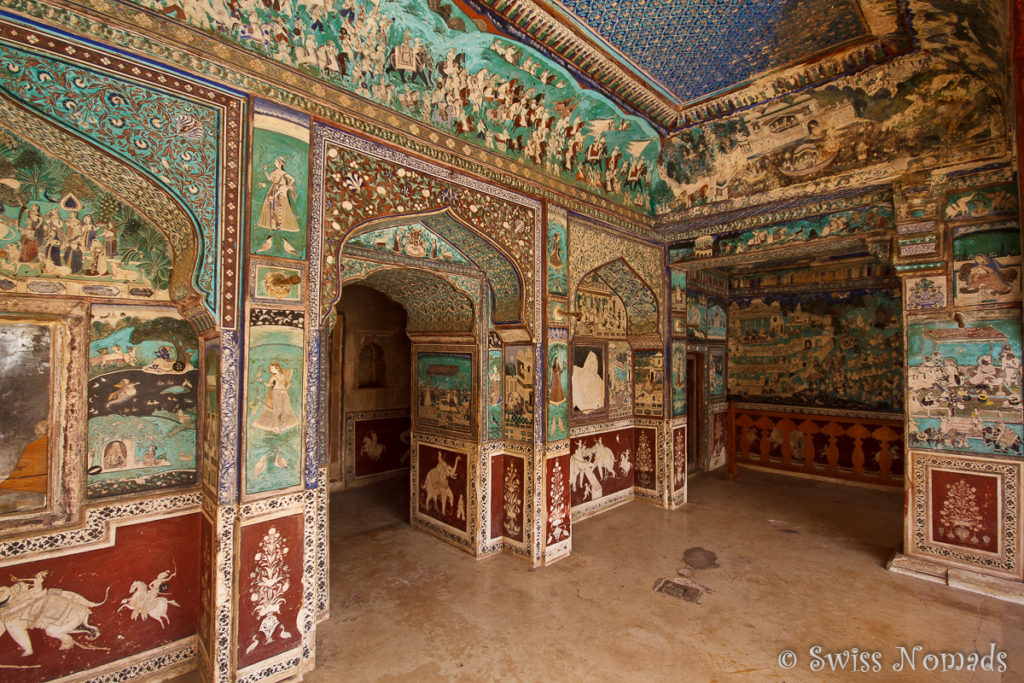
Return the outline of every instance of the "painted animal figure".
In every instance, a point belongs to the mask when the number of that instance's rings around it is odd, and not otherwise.
[[[385,444],[378,442],[378,437],[376,432],[372,432],[363,438],[361,450],[361,455],[375,462],[379,460],[386,451]]]
[[[155,580],[147,584],[142,581],[134,581],[131,585],[129,597],[122,600],[118,612],[124,609],[130,609],[132,620],[151,618],[159,622],[162,628],[171,622],[167,614],[169,605],[181,606],[176,602],[162,595],[162,589],[166,590],[167,582],[174,576],[169,572],[162,572]]]
[[[454,505],[453,494],[448,480],[454,478],[461,457],[456,457],[454,464],[448,464],[443,456],[439,454],[437,464],[426,475],[423,486],[423,490],[426,496],[425,504],[428,511],[433,503],[442,514],[448,514],[447,510]]]
[[[614,452],[602,443],[602,439],[600,437],[593,448],[593,461],[598,474],[603,478],[605,476],[615,476],[615,457]]]
[[[386,74],[398,73],[401,77],[403,83],[410,82],[418,78],[428,87],[432,85],[431,80],[432,60],[425,46],[411,46],[403,44],[392,48],[387,58],[387,65],[384,70]]]
[[[72,638],[72,634],[84,634],[89,640],[95,640],[100,634],[99,628],[88,623],[92,608],[102,605],[107,600],[93,603],[77,593],[55,588],[43,588],[42,583],[47,572],[40,572],[32,580],[19,580],[14,585],[0,587],[0,636],[7,632],[21,648],[23,657],[34,654],[29,629],[42,629],[46,634],[60,642],[60,650],[68,650],[75,646],[85,649],[102,649],[77,642]]]

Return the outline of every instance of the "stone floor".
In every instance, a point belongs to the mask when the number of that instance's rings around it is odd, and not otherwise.
[[[810,481],[743,469],[733,479],[716,472],[691,479],[689,506],[674,513],[634,502],[573,526],[573,555],[549,567],[534,570],[508,555],[477,561],[408,526],[404,481],[336,494],[331,503],[331,619],[317,628],[317,669],[306,681],[558,680],[734,680],[738,681],[850,679],[899,680],[1024,680],[1024,607],[887,572],[883,565],[901,540],[902,493]],[[990,645],[1007,654],[1004,674],[926,671],[928,653],[989,653]],[[846,664],[845,674],[831,675],[824,653],[869,652]],[[901,659],[899,646],[916,650],[916,673],[892,671]],[[784,649],[796,654],[796,667],[786,671],[778,662]],[[813,646],[821,646],[824,671],[811,671]],[[653,590],[661,579],[684,578],[666,593]],[[882,671],[864,672],[875,664],[874,651]]]

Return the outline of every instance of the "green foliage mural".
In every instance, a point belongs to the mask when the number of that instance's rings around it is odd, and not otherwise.
[[[0,290],[53,294],[75,293],[132,296],[167,300],[172,262],[170,248],[162,233],[147,221],[143,220],[132,207],[59,159],[52,157],[9,132],[0,130]],[[122,284],[129,287],[105,287],[95,283]]]

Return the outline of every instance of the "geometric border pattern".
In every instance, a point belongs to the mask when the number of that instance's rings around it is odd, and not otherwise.
[[[907,554],[926,557],[980,572],[1020,579],[1022,574],[1020,559],[1020,539],[1018,533],[1021,503],[1021,476],[1022,466],[1020,462],[989,459],[979,459],[911,451],[909,461],[911,475],[908,481],[911,508],[907,534]],[[958,471],[999,477],[1001,497],[999,552],[993,554],[931,541],[929,531],[931,526],[933,492],[930,485],[932,469]]]

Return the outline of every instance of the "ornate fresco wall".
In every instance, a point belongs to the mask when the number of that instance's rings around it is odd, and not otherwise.
[[[687,417],[700,410],[706,430],[700,453],[711,467],[730,454],[803,471],[898,483],[905,472],[909,498],[905,551],[917,559],[1020,581],[1021,253],[1015,177],[1006,142],[1003,18],[987,2],[962,11],[941,0],[929,12],[915,0],[884,22],[872,3],[870,30],[893,23],[889,47],[844,66],[827,57],[810,81],[750,84],[779,95],[746,101],[746,89],[670,124],[636,117],[629,96],[602,94],[555,61],[448,3],[373,2],[256,4],[89,0],[72,8],[17,0],[0,19],[0,345],[7,357],[3,386],[39,385],[31,395],[3,390],[7,442],[0,449],[0,564],[11,577],[0,589],[0,665],[11,680],[169,676],[199,667],[209,679],[255,681],[303,675],[316,662],[315,623],[329,616],[327,500],[332,477],[346,485],[408,470],[412,524],[478,558],[506,551],[541,566],[571,553],[573,522],[634,499],[669,508],[685,504]],[[407,368],[407,398],[333,408],[331,355],[341,342],[360,347],[352,374],[367,387]],[[338,302],[359,284],[406,310],[392,331],[339,327]],[[686,405],[686,351],[704,353],[703,405]],[[394,360],[392,332],[410,340],[405,367]],[[854,410],[905,412],[905,418],[869,420]]]

